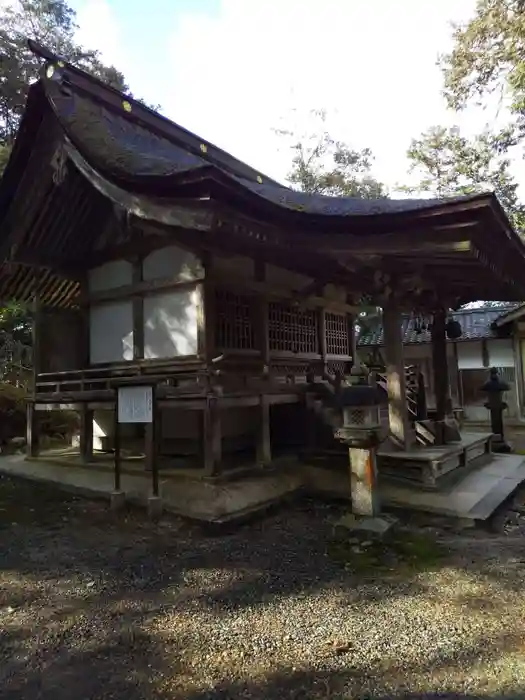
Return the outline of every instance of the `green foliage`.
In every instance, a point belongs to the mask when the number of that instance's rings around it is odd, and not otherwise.
[[[355,150],[346,143],[334,140],[325,129],[326,113],[322,110],[313,112],[319,122],[319,129],[313,134],[298,136],[290,131],[282,130],[277,132],[291,140],[292,166],[288,176],[290,183],[301,191],[332,196],[342,196],[364,198],[379,198],[387,196],[384,185],[372,177],[371,172],[373,157],[370,149]]]
[[[518,185],[510,171],[511,160],[505,155],[509,137],[508,130],[497,133],[486,132],[471,139],[462,136],[457,126],[450,128],[435,126],[424,133],[417,139],[413,139],[407,154],[410,164],[410,172],[417,174],[420,178],[416,186],[400,188],[408,192],[442,197],[491,191],[495,192],[514,226],[518,232],[525,232],[525,210],[518,200]]]
[[[0,307],[0,334],[9,334],[15,341],[27,345],[31,345],[32,335],[32,314],[30,309],[27,305],[12,301]]]
[[[0,144],[0,178],[6,166],[9,158],[10,152],[10,147],[6,144]]]
[[[453,51],[441,59],[445,77],[446,96],[450,106],[456,109],[465,108],[472,100],[482,102],[490,94],[494,94],[498,97],[510,96],[512,109],[515,113],[520,114],[525,104],[525,2],[521,0],[478,0],[474,17],[466,23],[455,27]]]
[[[27,39],[31,38],[120,90],[127,90],[123,74],[112,66],[105,66],[100,59],[99,52],[85,49],[75,42],[76,15],[73,9],[63,0],[22,0],[0,10],[0,146],[4,147],[0,155],[0,170],[5,161],[5,148],[13,141],[20,118],[23,111],[30,83],[38,78],[39,62],[27,47]]]
[[[383,537],[378,539],[372,537],[368,539],[364,535],[351,537],[352,532],[341,527],[336,529],[336,536],[328,543],[327,554],[331,559],[346,570],[361,575],[388,575],[393,576],[409,572],[430,571],[437,569],[446,555],[446,551],[442,545],[431,537],[403,528],[394,528]]]
[[[52,51],[120,91],[128,91],[124,76],[115,66],[104,66],[98,51],[90,50],[78,45],[75,40],[76,24],[76,12],[63,0],[20,0],[8,5],[0,4],[0,176],[4,170],[24,108],[30,84],[38,78],[40,63],[27,47],[27,39],[31,38]]]
[[[16,302],[10,302],[0,307],[0,381],[10,381],[17,386],[26,386],[31,379],[32,357],[32,315],[29,308]]]
[[[26,417],[26,408],[28,396],[27,389],[22,386],[15,386],[12,382],[0,381],[0,444],[4,444],[14,437],[20,437],[25,435]],[[53,438],[64,438],[74,433],[79,428],[79,418],[77,413],[72,411],[47,411],[40,414],[39,427],[42,436]]]

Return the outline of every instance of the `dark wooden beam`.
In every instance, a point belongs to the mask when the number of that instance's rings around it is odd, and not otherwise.
[[[92,461],[93,455],[93,426],[94,412],[88,409],[87,403],[83,403],[80,412],[80,453],[81,461],[86,464]]]
[[[449,393],[450,382],[448,366],[446,331],[445,327],[446,323],[447,314],[445,309],[441,308],[436,311],[433,316],[432,333],[432,353],[436,408],[436,421],[438,425],[443,423],[447,414],[450,400]],[[444,433],[435,437],[439,440],[438,444],[442,444],[444,440]]]
[[[168,226],[175,226],[194,230],[207,231],[212,229],[215,221],[213,209],[209,201],[199,200],[179,202],[172,200],[165,204],[161,200],[131,193],[119,187],[103,177],[89,165],[75,148],[70,145],[65,145],[69,157],[75,166],[88,181],[105,197],[139,219],[155,221]]]
[[[132,302],[133,324],[133,359],[138,360],[143,359],[145,351],[144,342],[144,302],[141,296],[134,296]],[[133,262],[132,277],[133,282],[132,287],[139,287],[143,284],[142,275],[142,258],[137,257]],[[94,303],[92,297],[90,304]]]
[[[198,286],[202,278],[198,278],[191,280],[178,281],[171,279],[163,279],[143,280],[138,278],[138,270],[134,275],[132,284],[111,289],[92,292],[86,296],[82,296],[79,300],[80,305],[101,303],[114,300],[125,299],[133,297],[142,297],[148,294],[163,291],[186,289]],[[141,261],[136,264],[141,267]]]
[[[202,443],[203,447],[203,452],[204,470],[207,475],[214,475],[221,471],[222,457],[222,441],[221,418],[221,413],[217,398],[209,397],[206,402],[206,406],[202,413],[203,439]]]

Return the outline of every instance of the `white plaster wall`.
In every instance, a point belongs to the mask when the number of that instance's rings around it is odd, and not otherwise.
[[[204,272],[201,261],[191,252],[180,248],[176,246],[171,246],[158,249],[151,253],[143,260],[142,273],[143,280],[147,281],[157,279],[171,279],[175,281],[188,281],[194,279],[199,279],[204,276]]]
[[[432,347],[430,343],[425,343],[420,345],[405,345],[403,348],[403,353],[406,364],[410,364],[411,361],[429,358],[432,358]],[[447,346],[447,357],[450,365],[451,359],[454,360],[454,350],[453,345],[449,343]]]
[[[104,440],[105,437],[112,437],[114,430],[114,412],[110,409],[99,409],[94,411],[93,426],[93,450],[107,449],[108,445]],[[120,435],[124,443],[123,446],[126,447],[126,440],[133,438],[136,432],[136,426],[131,424],[120,424]]]
[[[458,358],[458,367],[461,370],[476,369],[483,369],[482,342],[480,341],[457,342]]]
[[[194,289],[186,289],[150,296],[144,299],[144,355],[146,359],[153,359],[174,357],[197,354],[198,348],[197,341],[200,292]]]
[[[488,410],[482,405],[476,405],[468,404],[464,406],[464,419],[470,421],[488,422],[490,420],[490,416]]]
[[[133,359],[133,310],[131,301],[119,301],[92,306],[90,310],[90,364],[129,361]]]
[[[515,360],[513,342],[511,338],[507,339],[495,339],[487,341],[487,346],[489,357],[489,365],[500,368],[511,368],[515,366]]]
[[[93,292],[112,289],[131,284],[133,277],[133,270],[132,265],[129,261],[123,260],[117,260],[105,264],[89,271],[88,276],[88,290]]]

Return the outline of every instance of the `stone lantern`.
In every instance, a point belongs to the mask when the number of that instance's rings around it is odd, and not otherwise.
[[[386,404],[386,396],[384,391],[367,383],[365,374],[358,377],[354,374],[357,383],[351,386],[341,388],[338,398],[343,417],[343,425],[335,434],[336,438],[348,446],[351,476],[352,511],[354,515],[374,517],[380,514],[380,505],[377,484],[377,467],[376,452],[381,439],[381,424],[380,413],[381,405]]]
[[[507,408],[507,404],[503,399],[503,394],[510,389],[509,385],[505,381],[501,379],[497,368],[490,368],[489,378],[480,389],[487,394],[487,401],[484,405],[490,411],[491,427],[493,435],[492,448],[494,452],[507,453],[511,451],[510,447],[506,442],[504,436],[503,411]]]

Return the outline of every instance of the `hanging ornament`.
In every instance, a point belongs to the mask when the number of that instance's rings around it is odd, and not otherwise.
[[[447,337],[452,340],[456,340],[462,336],[462,331],[461,324],[456,319],[450,318],[445,325],[445,329]]]

